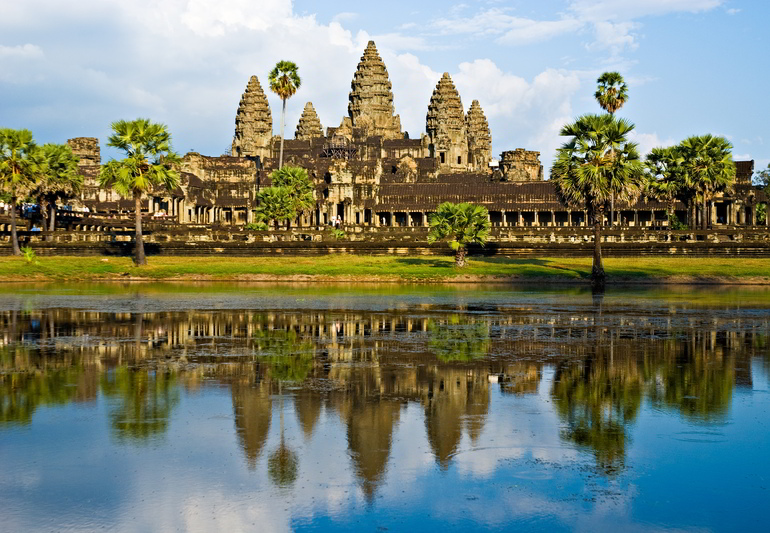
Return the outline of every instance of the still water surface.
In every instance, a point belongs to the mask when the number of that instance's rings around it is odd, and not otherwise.
[[[351,286],[181,285],[3,286],[0,296],[0,522],[1,531],[415,531],[483,529],[563,531],[767,531],[770,496],[770,292],[763,290],[614,290],[599,298],[580,290],[536,290],[489,286],[352,287]]]

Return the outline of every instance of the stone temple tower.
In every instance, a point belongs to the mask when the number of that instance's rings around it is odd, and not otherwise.
[[[426,119],[427,147],[430,156],[438,159],[440,168],[451,170],[466,170],[468,166],[468,155],[469,149],[464,109],[459,95],[448,73],[444,73],[433,93],[428,108]]]
[[[232,145],[232,155],[240,157],[253,156],[258,156],[263,160],[271,157],[272,119],[270,108],[265,94],[256,76],[252,76],[249,81],[240,101],[235,121],[235,133]]]
[[[404,137],[401,128],[400,117],[394,113],[393,96],[392,89],[387,70],[376,48],[374,41],[369,41],[352,80],[349,98],[348,112],[352,128],[366,128],[368,135],[379,135],[386,139],[399,139]]]
[[[491,135],[488,122],[480,105],[478,100],[473,100],[465,119],[468,141],[468,162],[472,170],[481,171],[486,170],[492,154],[491,149]]]
[[[300,140],[310,140],[310,139],[324,136],[323,129],[319,118],[313,106],[312,102],[308,102],[305,106],[302,114],[299,120],[295,134],[295,139]]]

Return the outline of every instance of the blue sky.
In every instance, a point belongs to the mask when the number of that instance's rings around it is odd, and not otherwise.
[[[292,134],[305,101],[313,101],[324,126],[338,126],[346,110],[351,78],[368,39],[374,39],[387,66],[393,83],[396,111],[412,139],[424,131],[427,106],[433,88],[444,71],[451,73],[466,108],[478,98],[491,124],[494,154],[520,147],[540,151],[547,167],[559,142],[558,130],[567,120],[598,109],[593,97],[596,76],[606,70],[619,70],[631,86],[629,103],[618,113],[637,123],[636,139],[644,151],[656,145],[672,144],[691,134],[711,133],[725,135],[735,144],[735,159],[754,158],[760,168],[770,163],[770,140],[763,118],[770,116],[767,65],[769,6],[757,0],[542,0],[538,2],[468,0],[456,3],[434,1],[373,3],[357,1],[216,0],[80,0],[74,4],[53,0],[0,1],[0,126],[31,129],[40,142],[61,142],[76,136],[107,137],[111,120],[143,116],[169,124],[177,151],[220,155],[230,146],[238,101],[250,75],[255,74],[265,83],[268,71],[281,58],[297,62],[304,84],[288,105],[287,136]],[[276,133],[279,128],[280,101],[269,94]]]

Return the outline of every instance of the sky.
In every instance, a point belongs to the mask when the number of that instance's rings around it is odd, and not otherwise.
[[[478,98],[491,126],[493,155],[519,147],[539,151],[547,169],[560,142],[559,128],[582,114],[601,111],[593,98],[597,78],[603,71],[618,70],[629,84],[629,102],[617,113],[637,124],[633,136],[644,154],[653,147],[673,144],[690,135],[709,133],[726,136],[734,145],[734,159],[755,159],[757,169],[770,165],[770,136],[762,119],[770,116],[768,60],[770,5],[760,0],[552,0],[528,1],[466,0],[463,4],[434,0],[411,1],[209,0],[0,0],[0,127],[30,128],[39,142],[65,142],[67,138],[87,136],[100,138],[104,158],[118,155],[105,147],[111,121],[144,117],[168,124],[177,152],[197,151],[206,155],[221,155],[230,149],[238,103],[250,76],[256,74],[267,90],[267,74],[277,61],[285,59],[297,62],[303,85],[287,105],[286,136],[292,137],[305,102],[312,101],[324,126],[338,126],[346,112],[351,80],[367,42],[373,38],[391,76],[395,108],[412,139],[424,132],[428,101],[443,72],[450,72],[466,109]],[[268,92],[276,135],[280,127],[280,99]]]

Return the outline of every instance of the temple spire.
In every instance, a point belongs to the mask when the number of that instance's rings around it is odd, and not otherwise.
[[[300,140],[310,140],[310,139],[324,136],[323,129],[319,118],[313,106],[312,102],[308,102],[305,106],[302,114],[299,120],[295,134],[295,139]]]
[[[399,116],[395,115],[392,88],[385,65],[380,56],[373,41],[369,41],[352,80],[348,109],[353,128],[363,128],[367,130],[368,135],[380,135],[387,139],[394,139],[403,138]]]
[[[449,74],[445,72],[433,92],[426,117],[426,130],[430,155],[439,159],[440,167],[457,170],[468,169],[468,144],[464,109],[460,97]]]
[[[241,98],[235,120],[235,133],[232,145],[232,155],[241,157],[252,156],[269,157],[272,134],[272,117],[266,96],[256,76],[251,77]]]
[[[482,170],[486,169],[491,158],[491,135],[488,122],[478,100],[473,100],[466,116],[466,126],[468,141],[469,163],[474,170]]]

